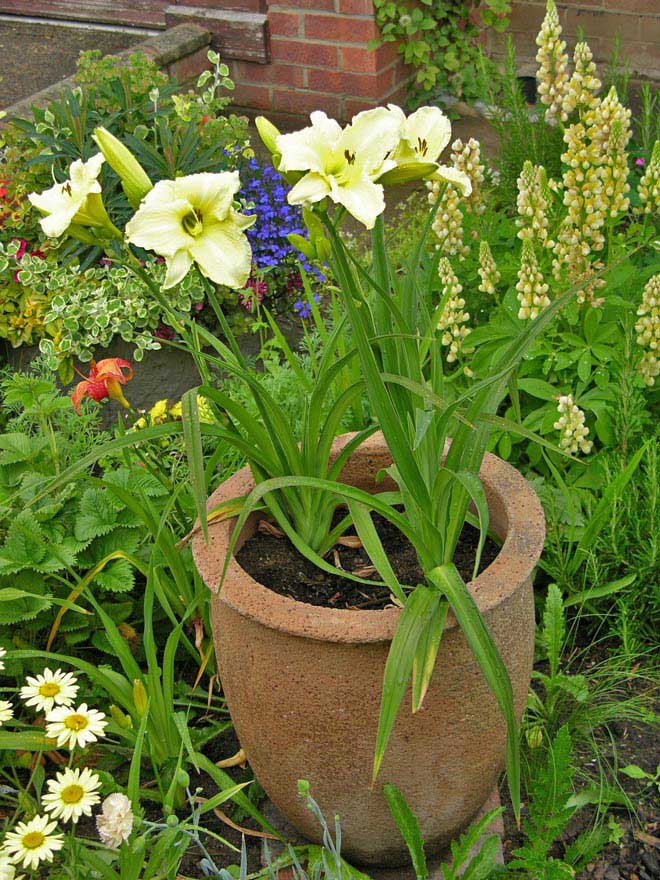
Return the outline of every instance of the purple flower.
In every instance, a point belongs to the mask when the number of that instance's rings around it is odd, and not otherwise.
[[[640,167],[645,167],[646,163],[645,159],[642,157],[640,157],[635,160],[635,164]]]
[[[300,299],[298,299],[294,304],[293,308],[300,318],[305,319],[309,318],[312,313],[312,307],[311,302]],[[320,295],[314,292],[313,297],[314,302],[318,304],[320,301]]]

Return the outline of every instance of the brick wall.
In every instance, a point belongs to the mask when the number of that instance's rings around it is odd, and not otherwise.
[[[236,105],[269,112],[282,119],[308,114],[315,109],[322,109],[337,119],[348,119],[357,112],[390,101],[401,104],[405,100],[407,72],[391,44],[376,50],[367,49],[368,42],[378,35],[373,13],[373,0],[282,0],[268,3],[267,14],[270,39],[270,63],[265,65],[246,61],[235,61],[230,68],[236,84]]]
[[[567,46],[571,51],[577,39],[578,31],[582,29],[598,64],[606,63],[614,46],[615,36],[619,35],[621,56],[630,60],[631,70],[636,77],[660,80],[660,0],[572,0],[556,3]],[[535,57],[537,49],[534,40],[545,14],[545,0],[514,0],[510,28],[516,48],[521,73],[529,75],[536,71]],[[486,43],[491,53],[496,56],[502,55],[505,36],[487,32]]]

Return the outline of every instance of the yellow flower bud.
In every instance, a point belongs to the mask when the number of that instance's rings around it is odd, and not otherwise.
[[[139,717],[143,717],[147,710],[148,706],[148,697],[143,684],[139,679],[135,679],[133,687],[133,697],[137,713],[138,713]]]
[[[100,127],[95,130],[93,138],[108,163],[118,175],[127,198],[133,208],[137,208],[144,197],[154,187],[147,174],[128,148],[105,128]]]

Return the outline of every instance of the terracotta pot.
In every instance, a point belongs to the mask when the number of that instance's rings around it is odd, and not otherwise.
[[[470,822],[491,793],[504,766],[505,726],[499,709],[451,612],[448,616],[433,677],[422,710],[412,716],[408,694],[397,719],[376,786],[370,786],[384,666],[400,611],[394,608],[378,611],[352,611],[317,607],[283,597],[254,581],[233,558],[220,594],[218,583],[234,521],[210,524],[208,546],[198,534],[193,546],[196,565],[213,594],[212,605],[216,651],[224,690],[237,735],[260,782],[276,807],[309,839],[319,841],[319,825],[297,795],[297,779],[305,778],[326,817],[341,816],[343,854],[360,865],[398,865],[408,861],[406,847],[390,815],[380,784],[392,781],[402,792],[418,819],[430,852],[442,848]],[[530,680],[534,642],[533,571],[542,551],[545,531],[543,510],[532,488],[512,466],[488,453],[480,473],[488,497],[491,527],[504,543],[496,560],[469,586],[508,667],[520,718]],[[369,491],[388,488],[385,482],[376,487],[375,474],[392,462],[381,434],[373,436],[353,455],[342,474],[343,481]],[[209,500],[209,507],[249,492],[254,484],[246,467],[223,484]],[[257,517],[247,523],[240,542],[255,534]]]

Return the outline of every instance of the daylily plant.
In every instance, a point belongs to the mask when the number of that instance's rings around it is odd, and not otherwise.
[[[69,170],[70,177],[67,181],[55,184],[49,189],[39,194],[33,193],[29,194],[29,199],[33,206],[45,215],[40,223],[45,234],[51,238],[60,237],[72,224],[84,227],[102,228],[121,238],[121,234],[111,222],[106,212],[101,195],[102,189],[98,179],[104,160],[102,153],[97,153],[86,162],[79,160],[73,162]]]
[[[251,249],[244,230],[255,222],[256,217],[243,215],[234,209],[233,200],[240,187],[239,172],[193,174],[170,181],[160,181],[148,192],[136,214],[126,225],[126,235],[129,242],[163,256],[167,264],[167,273],[163,288],[168,289],[179,283],[195,262],[204,276],[216,283],[241,290],[249,278],[251,267]]]
[[[204,279],[206,292],[227,342],[219,340],[204,328],[172,312],[169,320],[193,355],[206,385],[183,396],[182,419],[196,504],[202,530],[207,533],[206,490],[201,431],[233,444],[246,455],[258,485],[246,500],[236,500],[217,515],[238,515],[234,544],[249,513],[264,504],[297,549],[323,570],[337,572],[324,556],[352,521],[380,576],[403,609],[386,666],[374,768],[375,779],[408,682],[412,676],[414,712],[420,708],[433,670],[447,612],[451,606],[502,710],[507,726],[507,763],[513,808],[519,810],[519,756],[512,688],[504,663],[452,558],[471,503],[478,512],[483,545],[488,529],[487,498],[478,477],[491,424],[549,444],[496,415],[521,357],[575,291],[556,298],[493,363],[491,371],[448,405],[443,348],[438,337],[437,303],[430,300],[437,263],[432,260],[422,272],[422,256],[433,215],[410,256],[406,274],[397,273],[388,258],[384,234],[385,186],[396,182],[440,178],[464,195],[471,193],[467,175],[438,161],[451,136],[451,124],[438,108],[424,106],[408,117],[392,105],[360,113],[345,128],[322,112],[312,113],[310,127],[284,135],[263,117],[256,122],[276,166],[290,184],[289,203],[303,205],[311,252],[328,257],[346,315],[328,337],[314,385],[302,374],[309,393],[300,446],[294,440],[295,430],[244,358],[221,309],[211,281],[242,291],[250,275],[251,251],[244,229],[252,222],[234,201],[240,187],[238,173],[198,174],[158,182],[145,195],[127,227],[123,256],[115,242],[113,256],[141,275],[168,314],[168,301],[127,245],[146,248],[166,258],[168,272],[162,289],[176,285],[195,264]],[[388,471],[398,486],[398,492],[376,497],[338,482],[341,459],[331,465],[328,451],[348,409],[359,404],[366,391],[374,419],[345,451],[345,455],[379,426],[394,460]],[[426,583],[402,585],[393,573],[369,513],[375,509],[400,529],[415,547]],[[124,361],[101,361],[74,393],[76,408],[83,396],[113,396],[123,402]],[[338,230],[346,211],[372,231],[373,265],[369,271],[350,254]],[[110,138],[97,138],[106,157],[134,198],[152,183]],[[218,365],[250,389],[259,417],[210,385],[209,362]],[[223,418],[201,426],[196,401],[198,391],[217,408]],[[80,222],[79,205],[50,226],[62,232],[70,221]],[[331,527],[332,512],[344,503],[350,515]],[[352,350],[342,349],[344,325],[349,324]],[[51,204],[43,195],[32,198],[36,206]],[[444,461],[445,443],[451,431],[452,443]],[[296,360],[283,342],[284,350],[296,370]],[[99,196],[93,179],[87,192]],[[360,581],[361,577],[342,571],[340,575]]]
[[[384,107],[359,113],[344,129],[335,121],[319,110],[311,114],[312,125],[300,131],[277,136],[276,147],[280,156],[278,170],[284,174],[291,172],[306,172],[288,194],[289,204],[304,204],[317,203],[327,197],[342,205],[368,229],[373,228],[376,218],[385,208],[383,186],[375,182],[380,175],[395,167],[396,163],[389,156],[400,142],[400,121]]]
[[[109,358],[96,362],[91,360],[89,375],[78,383],[71,395],[72,402],[77,415],[81,414],[80,405],[83,398],[88,397],[98,402],[110,398],[115,400],[128,409],[130,405],[124,396],[121,386],[125,384],[132,379],[133,373],[132,366],[128,361],[118,358]]]

